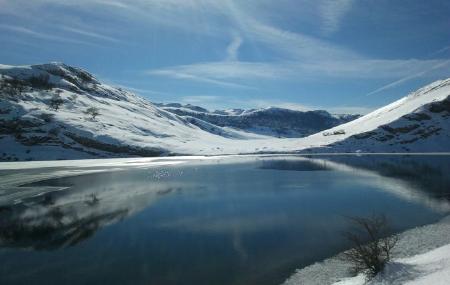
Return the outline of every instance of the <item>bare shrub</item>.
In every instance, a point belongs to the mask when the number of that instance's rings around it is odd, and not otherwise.
[[[54,110],[57,111],[64,102],[64,101],[60,96],[59,94],[54,94],[52,98],[50,99],[49,103],[49,107]]]
[[[94,119],[99,115],[100,115],[99,109],[95,107],[90,107],[84,112],[85,114],[90,116],[92,120],[96,120]]]
[[[367,279],[371,279],[378,273],[382,271],[387,263],[391,260],[391,252],[398,240],[398,235],[390,235],[390,230],[388,222],[384,215],[375,215],[369,218],[351,217],[349,219],[353,226],[351,230],[344,232],[344,236],[351,244],[353,248],[345,252],[342,257],[345,261],[350,262],[352,266],[352,270],[354,274],[363,273],[366,275]]]

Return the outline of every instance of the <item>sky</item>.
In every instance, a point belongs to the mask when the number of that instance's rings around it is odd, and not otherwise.
[[[106,83],[125,88],[155,102],[178,102],[203,106],[209,109],[283,107],[302,110],[325,109],[334,113],[365,113],[394,101],[433,81],[450,77],[450,1],[444,0],[185,0],[0,0],[0,64],[25,65],[57,61],[85,69]]]

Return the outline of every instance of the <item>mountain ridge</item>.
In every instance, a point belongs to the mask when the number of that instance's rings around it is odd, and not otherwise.
[[[287,114],[312,114],[324,118],[335,118],[331,114],[320,111],[302,112],[276,108],[247,111],[243,110],[217,111],[211,112],[201,107],[190,105],[189,112],[179,110],[187,107],[176,103],[169,106],[160,106],[121,88],[112,87],[101,82],[87,71],[60,63],[50,63],[41,65],[21,66],[0,65],[0,160],[41,160],[174,155],[213,155],[253,153],[370,152],[450,151],[450,107],[450,79],[436,81],[397,101],[354,120],[328,127],[320,126],[320,131],[313,133],[310,129],[304,132],[296,131],[301,138],[273,132],[278,127],[290,128]],[[265,119],[271,130],[266,132],[244,127],[239,128],[227,121],[221,125],[211,119],[236,118],[248,120],[268,113],[276,118],[273,114],[278,114],[280,121]]]
[[[277,107],[269,107],[265,108],[244,110],[245,109],[216,110],[212,112],[204,108],[188,104],[184,105],[177,103],[167,103],[169,104],[156,103],[155,105],[167,111],[178,115],[185,118],[192,117],[205,122],[222,127],[230,127],[262,135],[287,138],[304,137],[315,133],[350,121],[360,117],[360,115],[343,114],[337,115],[331,114],[324,110],[301,111]],[[191,120],[191,123],[195,124],[197,120]]]

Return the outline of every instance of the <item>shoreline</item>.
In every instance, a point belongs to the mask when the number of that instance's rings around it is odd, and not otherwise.
[[[421,226],[407,230],[399,234],[399,240],[393,251],[393,259],[405,258],[426,253],[437,248],[450,244],[450,216],[446,216],[437,222],[432,224]],[[315,285],[323,285],[332,284],[352,277],[347,270],[351,267],[346,263],[339,259],[339,254],[295,271],[282,285],[298,285],[302,284]]]

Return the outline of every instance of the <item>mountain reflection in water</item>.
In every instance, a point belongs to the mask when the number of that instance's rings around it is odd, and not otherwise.
[[[359,216],[380,213],[386,214],[391,220],[395,232],[439,220],[450,211],[449,195],[450,189],[450,156],[291,156],[265,157],[230,160],[224,159],[201,164],[193,162],[186,165],[165,166],[149,169],[143,167],[48,179],[22,185],[10,185],[0,189],[0,257],[3,261],[0,271],[0,284],[72,284],[105,282],[109,284],[281,284],[295,269],[321,260],[345,249],[349,246],[338,234],[347,227],[344,216]],[[25,174],[26,170],[0,172],[0,179],[7,181],[13,175]]]

